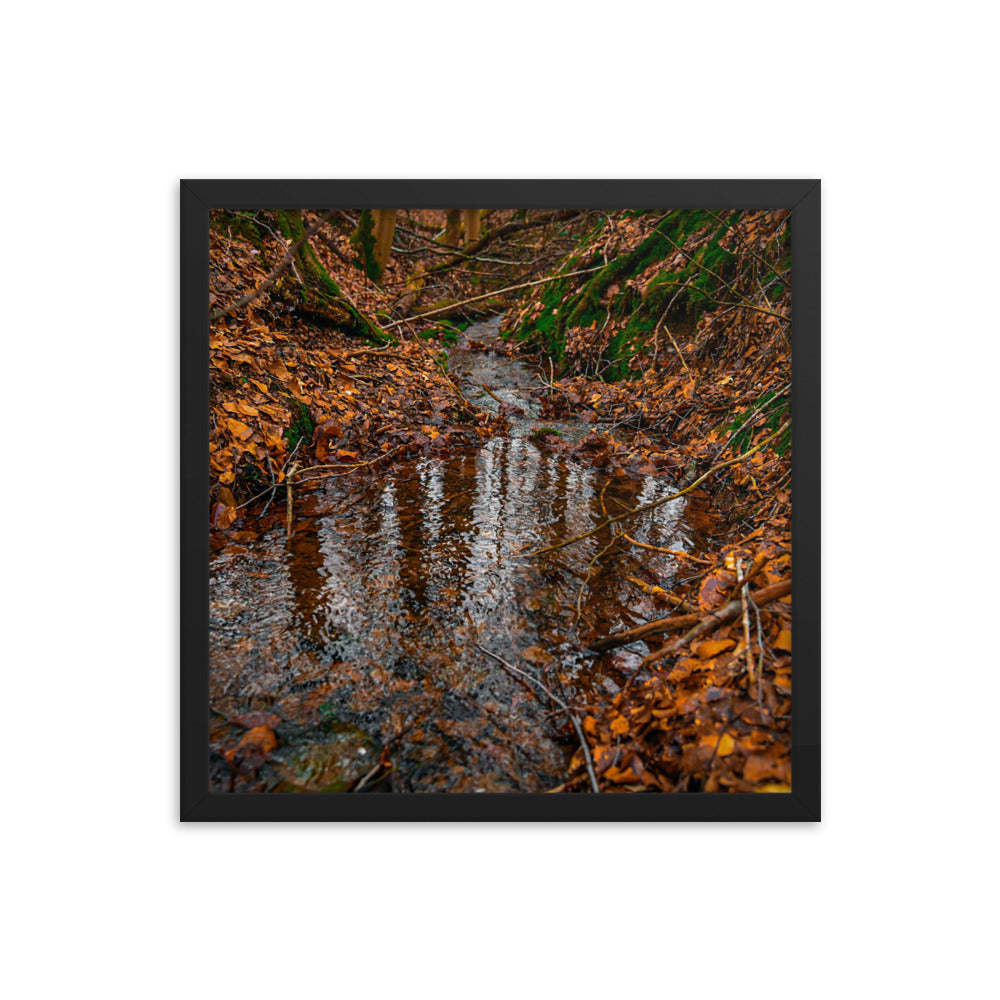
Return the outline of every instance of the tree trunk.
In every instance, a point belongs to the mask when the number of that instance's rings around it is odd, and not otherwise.
[[[287,240],[294,240],[289,248],[292,255],[289,260],[294,262],[297,276],[302,285],[298,296],[301,306],[334,321],[343,331],[379,342],[385,339],[381,329],[355,307],[336,282],[328,273],[309,243],[308,237],[318,229],[318,225],[306,230],[301,210],[281,210],[277,214],[279,228]],[[333,213],[328,213],[322,221],[328,223]]]
[[[442,241],[447,245],[453,247],[458,247],[461,237],[461,218],[462,214],[461,210],[447,210],[446,215],[446,226]]]
[[[480,210],[464,210],[466,243],[470,243],[479,239],[480,229]]]
[[[397,210],[387,210],[381,209],[375,211],[375,257],[378,273],[377,281],[382,278],[390,256],[397,214]]]

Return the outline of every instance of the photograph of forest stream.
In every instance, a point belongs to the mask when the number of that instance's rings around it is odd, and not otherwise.
[[[791,791],[791,223],[789,210],[359,209],[213,210],[210,215],[209,788],[212,793],[731,793]]]

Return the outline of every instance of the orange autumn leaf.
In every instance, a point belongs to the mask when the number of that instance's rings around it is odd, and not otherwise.
[[[614,758],[614,751],[610,746],[598,745],[592,749],[592,757],[595,769],[599,773],[608,768]]]
[[[710,748],[715,751],[717,756],[722,757],[728,756],[735,750],[735,742],[732,736],[725,732],[720,739],[718,734],[707,734],[701,737],[699,744],[702,747]],[[718,751],[714,750],[718,745]]]
[[[246,424],[239,420],[234,418],[227,418],[226,423],[227,427],[233,435],[242,440],[248,439],[253,433],[252,429]]]
[[[280,429],[272,425],[263,425],[262,432],[264,441],[268,448],[273,451],[282,451],[286,448],[284,440],[280,432]]]
[[[240,769],[252,770],[260,766],[278,746],[278,740],[273,730],[267,725],[258,725],[245,733],[237,746],[224,754],[229,763]]]
[[[707,640],[693,643],[691,647],[693,652],[701,659],[708,659],[715,656],[719,653],[733,648],[736,644],[734,640],[730,639],[723,640]]]
[[[791,630],[787,629],[782,629],[774,643],[774,649],[791,652],[792,648],[791,639]]]
[[[627,733],[629,729],[628,723],[624,716],[620,714],[612,721],[610,728],[612,733],[616,735],[623,735]]]
[[[245,733],[239,744],[239,748],[255,748],[266,755],[278,747],[278,740],[272,728],[267,725],[259,725],[252,728]]]

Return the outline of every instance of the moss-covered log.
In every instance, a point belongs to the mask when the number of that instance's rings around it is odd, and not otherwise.
[[[285,238],[299,244],[293,256],[299,284],[298,296],[301,307],[333,323],[344,332],[375,341],[383,341],[387,338],[384,332],[354,306],[345,295],[338,284],[329,274],[304,236],[306,232],[301,210],[283,210],[278,212],[278,224]]]

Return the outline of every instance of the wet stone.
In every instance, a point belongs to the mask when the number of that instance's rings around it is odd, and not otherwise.
[[[304,793],[333,793],[346,792],[375,765],[379,758],[378,744],[363,731],[344,724],[330,724],[324,729],[311,731],[307,741],[284,747],[274,753],[268,766],[273,773],[273,790],[279,792]]]

